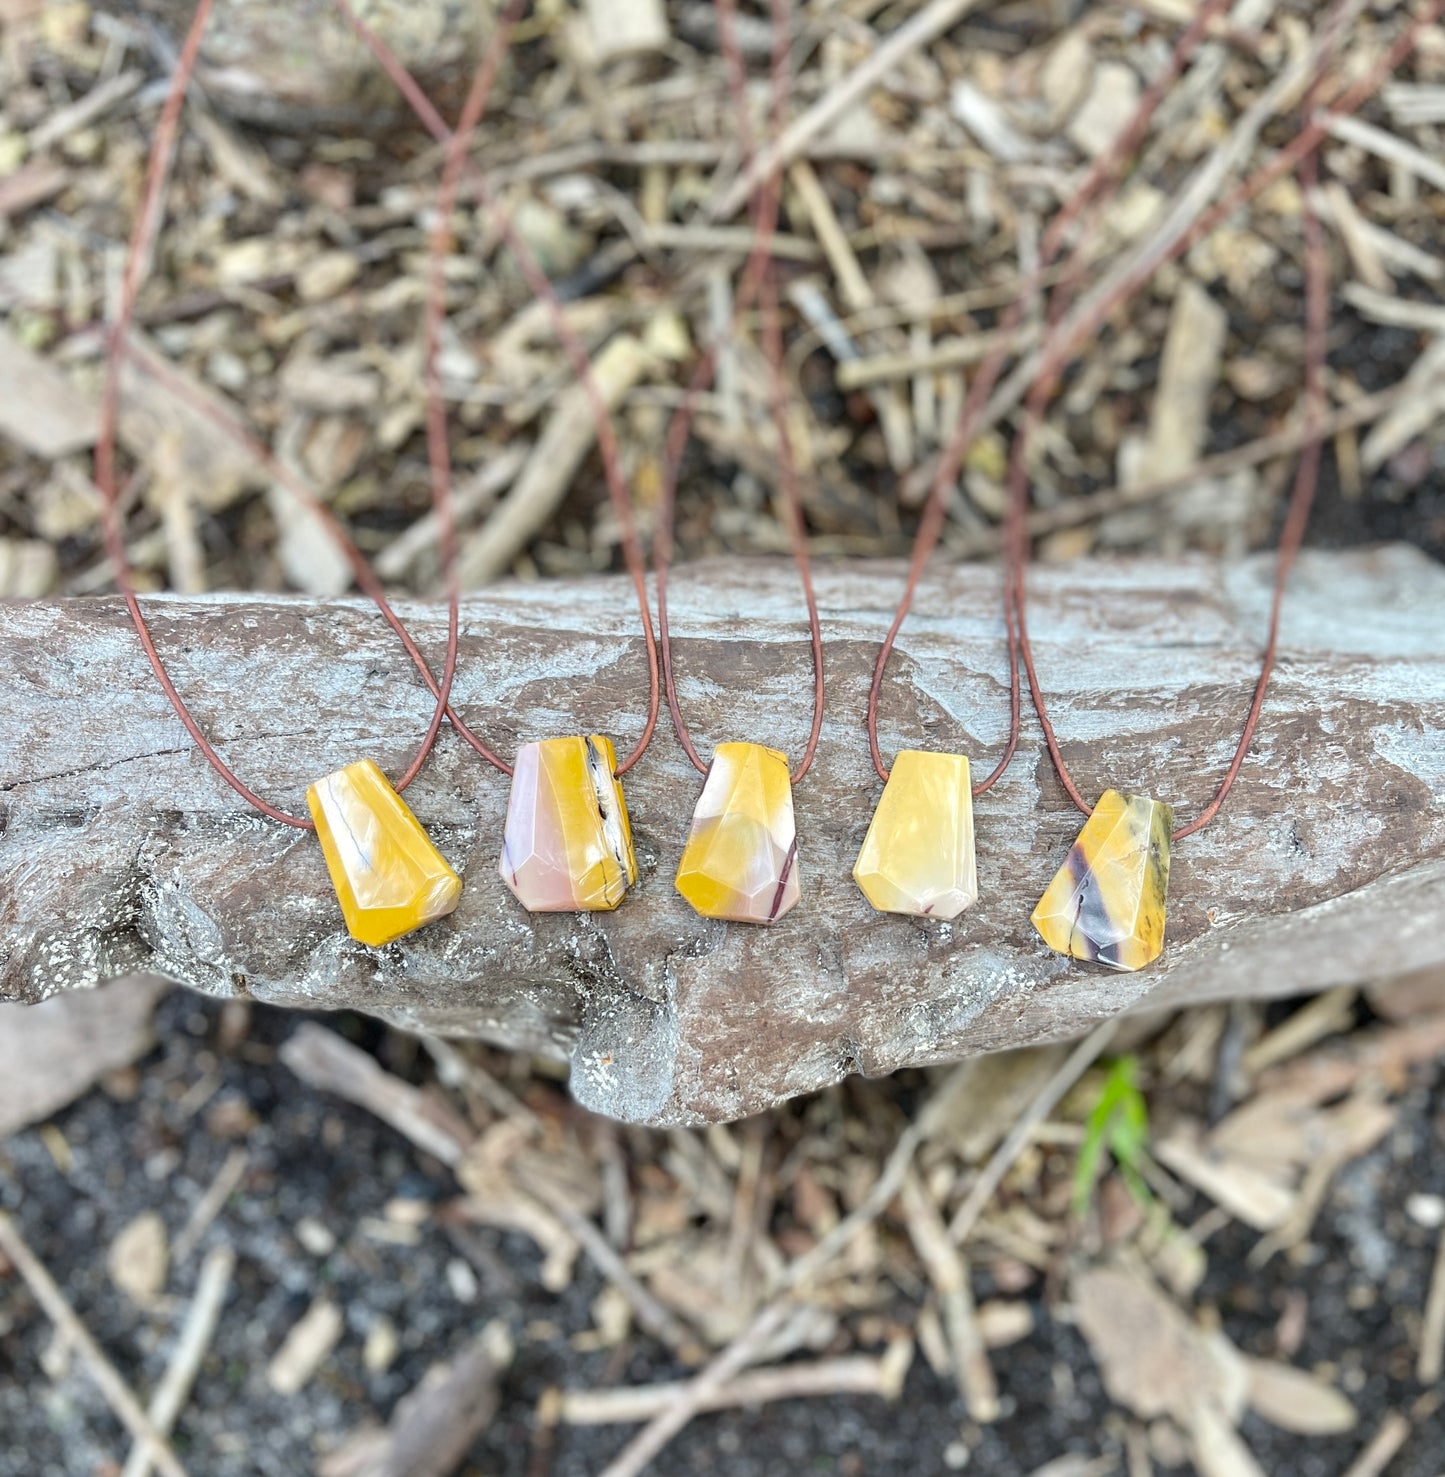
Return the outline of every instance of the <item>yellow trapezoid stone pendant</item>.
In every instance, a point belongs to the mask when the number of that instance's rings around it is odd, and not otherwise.
[[[752,743],[723,743],[716,746],[694,814],[676,878],[676,889],[700,915],[733,921],[769,924],[781,917],[797,903],[800,893],[791,780],[786,756],[777,751]]]
[[[361,760],[328,775],[307,789],[307,802],[348,930],[355,940],[373,947],[383,946],[455,910],[463,888],[459,877],[437,850],[408,806],[372,760]]]
[[[630,824],[620,783],[615,775],[616,759],[613,743],[603,735],[552,738],[522,746],[515,759],[499,871],[511,891],[530,912],[609,911],[617,908],[638,876]]]
[[[1143,796],[1126,796],[1108,789],[1100,798],[1063,864],[1031,916],[1031,921],[1045,942],[1057,952],[1130,972],[1153,962],[1163,950],[1173,814],[1171,807]]]
[[[898,752],[853,870],[854,879],[872,906],[882,912],[948,919],[958,916],[978,898],[971,784],[969,760],[961,755],[906,750]]]

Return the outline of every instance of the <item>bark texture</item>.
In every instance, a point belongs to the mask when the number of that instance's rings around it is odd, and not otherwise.
[[[202,761],[157,689],[116,600],[0,605],[0,998],[29,1000],[146,970],[206,991],[293,1006],[358,1008],[406,1025],[570,1057],[576,1097],[604,1114],[651,1124],[732,1119],[840,1079],[1074,1034],[1113,1013],[1187,1001],[1312,990],[1445,963],[1445,570],[1406,548],[1303,558],[1286,609],[1282,658],[1252,755],[1221,818],[1174,849],[1166,955],[1148,971],[1124,976],[1063,960],[1036,939],[1027,918],[1079,828],[1030,721],[1013,770],[976,807],[980,900],[954,924],[875,915],[849,877],[879,791],[861,721],[874,651],[900,588],[896,567],[845,563],[819,572],[830,696],[818,764],[796,793],[803,902],[771,930],[699,919],[671,888],[699,781],[666,725],[626,783],[641,870],[639,883],[616,914],[527,916],[495,871],[508,785],[449,733],[407,798],[466,884],[457,913],[399,944],[372,951],[347,939],[315,839],[252,814]],[[1148,792],[1194,815],[1227,765],[1256,674],[1273,566],[1261,559],[1227,567],[1208,562],[1084,563],[1032,573],[1032,633],[1058,730],[1082,788]],[[204,726],[245,779],[291,809],[317,775],[368,755],[395,776],[427,720],[430,698],[381,620],[362,603],[217,596],[149,599],[156,639]],[[624,581],[508,586],[467,601],[457,693],[463,711],[504,753],[527,738],[590,730],[613,734],[622,753],[640,730],[647,686],[642,644]],[[704,562],[678,572],[673,609],[683,705],[699,745],[746,737],[799,754],[808,726],[809,655],[796,582],[787,563]],[[965,565],[931,572],[891,670],[883,704],[883,745],[960,750],[984,773],[1006,736],[1007,692],[997,570]],[[419,606],[402,611],[440,666],[445,615]]]

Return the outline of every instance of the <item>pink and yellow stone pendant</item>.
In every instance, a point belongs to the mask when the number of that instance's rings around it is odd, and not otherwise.
[[[898,752],[853,871],[854,880],[877,911],[952,920],[977,900],[975,849],[969,760],[959,755],[906,750]]]
[[[733,921],[769,924],[781,917],[799,901],[800,892],[791,780],[787,760],[782,753],[753,743],[723,743],[716,746],[696,808],[676,879],[677,890],[700,915]]]
[[[435,847],[408,806],[372,761],[363,759],[322,778],[307,790],[307,802],[350,936],[371,947],[383,946],[455,910],[461,893],[462,882]]]
[[[1110,789],[1101,796],[1063,864],[1031,916],[1032,923],[1046,943],[1057,952],[1126,971],[1138,970],[1154,961],[1163,950],[1173,815],[1171,807],[1143,796],[1127,796]]]
[[[603,735],[552,738],[522,746],[515,759],[499,872],[511,890],[528,911],[609,911],[617,908],[638,875],[631,830],[621,786],[615,774],[616,758],[613,743]]]

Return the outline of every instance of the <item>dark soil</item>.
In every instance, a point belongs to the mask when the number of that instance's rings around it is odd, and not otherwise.
[[[587,1477],[625,1444],[630,1428],[559,1429],[550,1455],[534,1447],[536,1403],[546,1388],[640,1383],[685,1373],[644,1336],[612,1351],[580,1353],[569,1341],[588,1328],[601,1281],[584,1260],[572,1285],[556,1297],[540,1289],[536,1248],[525,1238],[479,1230],[464,1250],[432,1219],[407,1246],[377,1236],[390,1200],[440,1201],[455,1191],[449,1174],[367,1113],[309,1090],[273,1054],[300,1017],[257,1008],[246,1036],[227,1053],[219,1049],[220,1007],[178,991],[158,1013],[159,1049],[137,1069],[0,1149],[0,1195],[104,1348],[141,1393],[159,1379],[206,1243],[224,1238],[238,1251],[237,1272],[221,1326],[175,1438],[179,1456],[204,1477],[297,1477],[358,1424],[384,1418],[430,1366],[495,1318],[505,1319],[518,1346],[498,1417],[473,1451],[468,1471],[504,1477]],[[1390,1409],[1412,1413],[1416,1429],[1389,1477],[1440,1477],[1445,1464],[1445,1412],[1422,1404],[1412,1367],[1437,1234],[1410,1221],[1403,1208],[1409,1193],[1445,1190],[1445,1075],[1436,1070],[1404,1096],[1396,1132],[1339,1178],[1303,1256],[1278,1256],[1258,1273],[1245,1268],[1254,1235],[1233,1225],[1208,1242],[1210,1272],[1199,1297],[1246,1352],[1275,1357],[1280,1316],[1290,1298],[1309,1300],[1304,1339],[1293,1363],[1330,1370],[1361,1411],[1360,1431],[1344,1438],[1301,1439],[1249,1418],[1243,1431],[1266,1471],[1289,1477],[1339,1477]],[[698,1418],[654,1466],[659,1476],[794,1477],[805,1472],[907,1477],[958,1470],[1022,1477],[1066,1453],[1110,1457],[1123,1473],[1126,1417],[1109,1403],[1083,1339],[1055,1314],[1051,1287],[1037,1285],[1033,1335],[994,1356],[1006,1413],[987,1429],[971,1424],[956,1393],[918,1359],[898,1405],[846,1398],[806,1400]],[[127,1439],[75,1360],[56,1378],[52,1330],[17,1278],[0,1282],[0,1477],[84,1477],[116,1471]],[[141,1314],[110,1285],[105,1256],[116,1233],[143,1209],[159,1211],[173,1240],[230,1151],[243,1142],[251,1157],[249,1172],[195,1254],[172,1271],[163,1307]],[[265,1368],[289,1328],[323,1289],[345,1310],[346,1330],[333,1355],[295,1399],[270,1390]],[[402,1040],[346,1016],[328,1022],[378,1050],[392,1070],[421,1074]],[[361,1354],[367,1331],[382,1316],[396,1325],[401,1351],[385,1373],[367,1373]],[[308,1216],[333,1232],[337,1246],[321,1257],[303,1248],[295,1227]],[[473,1270],[476,1293],[468,1303],[456,1292],[458,1257]],[[904,1099],[913,1088],[905,1077],[882,1087]],[[911,1301],[899,1290],[896,1315],[911,1322]]]

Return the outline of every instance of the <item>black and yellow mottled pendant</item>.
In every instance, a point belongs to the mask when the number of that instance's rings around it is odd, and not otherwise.
[[[1064,955],[1126,971],[1142,969],[1160,956],[1164,941],[1173,808],[1144,796],[1126,796],[1109,789],[1099,799],[1063,864],[1032,914],[1031,922],[1049,947]]]

